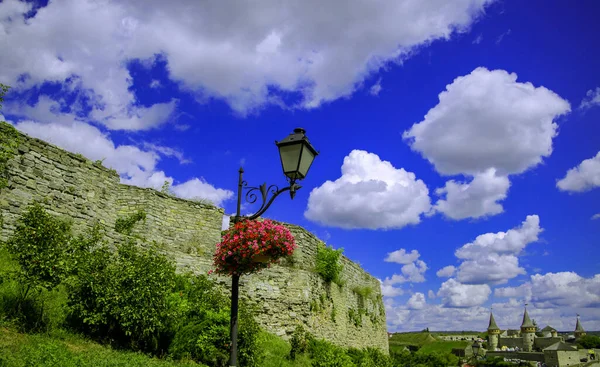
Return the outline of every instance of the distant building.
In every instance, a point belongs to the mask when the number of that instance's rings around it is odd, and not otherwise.
[[[485,353],[495,356],[503,356],[511,358],[517,357],[524,360],[539,361],[543,360],[548,366],[556,366],[560,367],[574,365],[580,363],[580,353],[574,345],[565,342],[563,338],[559,336],[557,330],[550,326],[547,326],[536,335],[537,328],[530,318],[528,314],[527,308],[524,309],[523,320],[519,330],[510,330],[502,331],[498,326],[492,313],[491,312],[488,327],[488,349]],[[574,340],[578,339],[587,334],[582,326],[578,314],[574,334]]]

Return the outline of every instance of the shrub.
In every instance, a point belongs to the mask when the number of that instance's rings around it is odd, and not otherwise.
[[[339,264],[339,260],[342,253],[343,249],[334,250],[333,247],[328,247],[320,243],[317,250],[316,267],[316,272],[327,282],[332,282],[341,285],[340,275],[344,265]]]
[[[290,341],[291,348],[289,356],[290,359],[295,360],[297,355],[304,353],[308,351],[309,342],[312,337],[308,331],[306,331],[302,325],[297,325],[292,334]]]
[[[175,358],[190,358],[202,363],[219,366],[229,360],[229,335],[230,309],[226,297],[218,291],[214,282],[203,275],[184,274],[176,276],[175,299],[173,303],[177,310],[175,319],[182,320],[174,326],[175,336],[168,352]],[[258,324],[252,316],[249,306],[241,301],[238,343],[238,358],[240,365],[251,367],[259,366],[263,356],[258,346],[258,335],[260,331]]]
[[[577,340],[577,343],[580,348],[588,349],[595,348],[600,348],[600,338],[599,336],[591,335],[585,335]]]
[[[177,332],[169,350],[170,354],[175,358],[179,359],[184,358],[190,358],[196,361],[218,367],[226,366],[229,356],[227,345],[229,338],[229,314],[225,308],[219,311],[207,310],[199,317],[194,321],[184,326]]]
[[[364,348],[366,349],[349,348],[347,352],[351,359],[354,364],[358,367],[392,367],[392,361],[390,357],[385,355],[379,349],[371,347]]]
[[[118,345],[127,346],[135,350],[141,350],[156,353],[167,348],[160,344],[162,334],[166,333],[174,313],[169,297],[175,285],[175,265],[164,256],[151,249],[145,250],[136,246],[132,241],[117,245],[117,252],[113,253],[105,246],[91,250],[81,265],[78,275],[70,284],[69,303],[72,310],[72,322],[74,326],[100,339],[111,340]]]
[[[71,241],[71,226],[69,222],[55,218],[46,212],[39,202],[33,202],[18,220],[16,230],[6,244],[7,250],[20,265],[15,275],[25,287],[24,299],[30,290],[35,290],[42,288],[49,290],[53,289],[65,279],[69,272],[69,258],[72,254]]]
[[[134,225],[138,222],[146,219],[146,213],[142,210],[138,210],[137,212],[129,216],[125,217],[120,217],[116,219],[115,226],[115,231],[122,234],[130,235],[133,229]]]
[[[343,348],[334,345],[326,341],[322,340],[310,339],[308,349],[312,360],[312,367],[354,367],[352,360]]]

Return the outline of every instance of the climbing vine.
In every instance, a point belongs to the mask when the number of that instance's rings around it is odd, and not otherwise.
[[[137,212],[129,216],[125,217],[121,217],[116,220],[115,225],[115,231],[122,234],[130,235],[135,224],[138,222],[146,219],[146,214],[144,210],[138,210]]]
[[[17,153],[17,149],[19,142],[19,136],[17,130],[9,124],[4,122],[0,122],[2,125],[0,128],[1,132],[0,139],[0,190],[1,190],[8,186],[9,173],[8,170],[9,166],[8,165],[9,160]]]
[[[339,260],[343,251],[341,248],[336,250],[323,244],[319,244],[317,249],[316,266],[316,272],[327,282],[333,282],[341,286],[343,284],[340,276],[343,269],[343,265],[339,263]]]

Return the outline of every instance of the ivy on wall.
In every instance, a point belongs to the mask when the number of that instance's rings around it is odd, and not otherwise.
[[[146,214],[144,210],[138,210],[137,212],[129,216],[125,217],[120,217],[116,219],[115,226],[115,231],[122,234],[126,235],[130,235],[136,223],[140,221],[145,221],[146,218]]]

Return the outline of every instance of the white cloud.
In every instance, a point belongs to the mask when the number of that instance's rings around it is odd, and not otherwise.
[[[208,183],[202,178],[194,178],[172,187],[173,192],[179,197],[189,199],[204,199],[209,201],[216,205],[221,205],[222,202],[233,197],[233,191],[216,188]]]
[[[594,215],[590,218],[593,220],[598,219],[600,219],[600,213],[598,213]]]
[[[477,44],[482,43],[480,42],[484,39],[483,38],[482,34],[479,34],[472,42],[473,44]]]
[[[379,95],[379,94],[382,89],[381,82],[381,78],[373,85],[372,85],[369,91],[370,94],[375,96]]]
[[[521,225],[506,232],[488,233],[477,236],[473,242],[464,245],[455,251],[455,256],[463,260],[458,269],[456,275],[457,280],[461,282],[479,284],[483,283],[500,284],[505,283],[510,279],[526,273],[524,269],[519,266],[518,256],[527,245],[538,240],[538,236],[544,230],[540,227],[539,216],[530,214]]]
[[[387,254],[387,257],[383,260],[387,262],[392,262],[400,264],[408,264],[413,262],[421,256],[417,250],[412,250],[409,254],[404,248],[397,250]]]
[[[151,87],[149,88],[158,88],[162,85],[161,84],[159,80],[152,80],[149,86]]]
[[[557,182],[556,186],[563,191],[580,192],[584,192],[600,186],[600,151],[595,155],[597,156],[582,161],[578,166],[568,170],[566,176]]]
[[[598,87],[594,90],[589,90],[586,94],[586,96],[582,101],[579,107],[579,109],[581,109],[585,110],[591,108],[595,106],[600,106],[600,87]]]
[[[275,101],[267,86],[275,86],[284,91],[301,93],[301,106],[310,108],[351,94],[365,78],[390,62],[401,61],[409,57],[412,51],[437,39],[449,39],[454,33],[466,31],[492,0],[463,0],[423,2],[407,1],[382,3],[375,7],[361,1],[324,3],[313,1],[243,3],[232,6],[227,2],[208,3],[194,1],[166,2],[162,1],[70,0],[51,2],[25,22],[22,16],[33,5],[11,0],[0,2],[2,33],[0,49],[12,50],[0,60],[0,80],[19,88],[27,88],[48,81],[63,82],[72,75],[80,76],[82,90],[93,97],[96,105],[103,113],[95,112],[112,128],[148,128],[135,113],[129,114],[128,109],[135,104],[135,96],[127,89],[131,84],[131,76],[125,66],[128,60],[142,59],[147,66],[158,53],[168,62],[169,77],[202,98],[216,97],[226,100],[232,108],[242,113]],[[164,115],[152,110],[144,112],[156,118]],[[17,83],[23,72],[29,75],[23,83]]]
[[[402,274],[393,274],[391,278],[387,276],[383,284],[390,285],[399,284],[407,282],[414,283],[420,283],[425,281],[424,273],[428,268],[425,262],[421,260],[417,260],[416,262],[412,263],[402,266],[401,271]]]
[[[142,145],[145,149],[155,151],[165,156],[169,157],[173,157],[178,160],[180,164],[188,164],[193,162],[184,156],[184,155],[180,150],[173,148],[152,143],[147,142],[143,142]]]
[[[477,258],[463,261],[458,269],[456,278],[461,282],[472,284],[480,284],[484,283],[497,284],[505,283],[510,279],[526,274],[525,269],[519,266],[519,261],[517,256],[513,255],[500,255],[496,253],[490,253],[485,255],[479,255]]]
[[[428,298],[431,299],[435,299],[436,297],[436,295],[434,291],[433,290],[429,290],[428,293]]]
[[[507,31],[501,34],[500,35],[496,40],[496,44],[499,44],[504,38],[505,37],[511,34],[511,29],[508,29]]]
[[[442,304],[447,307],[467,307],[478,306],[486,302],[491,293],[491,289],[487,284],[473,285],[462,284],[451,278],[443,283],[437,293],[437,296],[442,298]]]
[[[426,305],[426,301],[425,296],[423,293],[417,292],[411,296],[407,302],[407,305],[408,309],[416,310],[423,309]]]
[[[522,297],[532,302],[535,307],[540,308],[577,307],[595,308],[600,307],[600,273],[590,278],[584,278],[574,272],[559,272],[557,273],[536,274],[531,276],[529,281],[517,287],[496,288],[495,295],[501,297]]]
[[[386,297],[395,297],[403,294],[404,293],[402,289],[395,287],[392,285],[382,284],[381,287],[381,291],[383,296]]]
[[[437,271],[436,274],[439,277],[451,277],[455,274],[456,270],[456,267],[451,265],[449,265]]]
[[[81,154],[91,160],[104,160],[103,165],[116,170],[121,177],[121,182],[127,184],[143,187],[151,187],[159,190],[165,181],[173,183],[174,179],[165,175],[164,171],[157,171],[156,166],[161,157],[156,151],[145,151],[133,145],[123,145],[117,146],[113,143],[108,134],[103,133],[97,128],[71,118],[72,122],[68,125],[65,120],[58,123],[40,123],[27,120],[20,121],[14,125],[17,129],[29,135],[49,142],[69,151]],[[192,180],[172,186],[172,190],[181,197],[185,198],[202,197],[210,200],[217,206],[234,195],[231,191],[214,188],[213,186],[197,179]],[[69,114],[62,114],[57,117],[62,120],[69,118]]]
[[[529,302],[531,300],[532,294],[531,283],[528,282],[516,287],[510,287],[496,288],[494,291],[494,297],[511,298],[516,298],[523,299]]]
[[[511,229],[506,232],[488,233],[477,236],[473,242],[464,245],[460,248],[456,250],[455,255],[461,259],[473,259],[491,252],[502,254],[519,254],[528,244],[538,240],[538,235],[544,230],[539,226],[540,222],[538,215],[528,215],[525,220],[521,224],[521,226]]]
[[[307,209],[304,214],[307,219],[325,225],[351,229],[357,228],[374,229],[384,229],[401,228],[407,225],[420,223],[421,215],[430,210],[429,192],[423,181],[417,179],[414,173],[406,171],[402,168],[396,169],[389,161],[383,161],[375,154],[360,150],[353,150],[344,160],[341,170],[342,176],[334,181],[327,181],[320,186],[312,190],[309,197]]]
[[[468,75],[456,78],[439,96],[439,103],[427,113],[423,121],[415,124],[403,134],[413,150],[420,153],[433,164],[436,170],[443,175],[475,175],[494,167],[498,176],[520,173],[542,162],[543,157],[549,156],[552,151],[552,139],[556,136],[557,124],[553,122],[555,118],[570,111],[569,103],[553,92],[543,87],[535,87],[530,83],[517,82],[517,75],[503,70],[489,70],[480,66]]]
[[[447,217],[456,220],[468,218],[479,218],[498,214],[503,212],[503,206],[498,202],[505,199],[510,185],[508,177],[495,175],[495,169],[491,168],[486,171],[476,175],[470,183],[457,182],[453,180],[447,181],[445,187],[436,189],[436,195],[445,195],[445,198],[438,200],[434,206],[434,210],[443,214]]]

